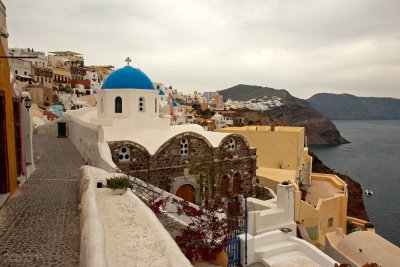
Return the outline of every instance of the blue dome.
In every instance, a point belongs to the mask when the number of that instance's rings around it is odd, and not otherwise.
[[[176,104],[175,100],[172,100],[172,103],[174,107],[177,107],[177,102]]]
[[[126,66],[111,73],[104,82],[101,89],[140,89],[155,90],[152,82],[147,75],[140,70],[130,66]]]
[[[165,95],[164,91],[163,90],[159,90],[159,95]]]

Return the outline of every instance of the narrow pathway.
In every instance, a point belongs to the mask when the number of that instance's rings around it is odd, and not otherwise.
[[[42,134],[33,136],[34,156],[36,170],[20,189],[0,210],[0,266],[4,267],[27,266],[69,266],[79,266],[80,233],[79,224],[79,213],[77,209],[79,201],[79,168],[85,163],[78,152],[68,138],[58,138],[54,135]]]

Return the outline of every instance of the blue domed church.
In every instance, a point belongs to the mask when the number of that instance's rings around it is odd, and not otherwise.
[[[136,177],[196,204],[206,204],[211,199],[217,199],[244,194],[251,194],[256,171],[256,152],[241,135],[206,131],[199,125],[195,124],[177,125],[170,125],[170,118],[160,117],[160,98],[159,91],[155,89],[151,80],[145,73],[138,69],[130,66],[126,66],[115,71],[108,76],[97,96],[97,108],[84,108],[74,113],[74,120],[85,121],[79,124],[91,124],[90,129],[98,129],[97,145],[99,149],[99,153],[104,161],[130,175]],[[192,174],[190,170],[195,166],[199,167],[196,173]]]

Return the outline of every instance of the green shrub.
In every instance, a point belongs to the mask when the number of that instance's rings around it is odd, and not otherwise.
[[[113,190],[120,189],[132,188],[132,183],[129,178],[128,176],[120,176],[118,177],[113,177],[109,179],[106,179],[107,183],[107,187],[113,189]]]

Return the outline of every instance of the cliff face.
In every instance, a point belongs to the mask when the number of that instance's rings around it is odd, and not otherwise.
[[[347,212],[348,216],[355,217],[364,220],[369,221],[368,215],[365,209],[363,198],[363,192],[360,184],[352,179],[348,176],[334,171],[322,163],[322,162],[316,155],[311,152],[309,152],[313,159],[313,165],[312,170],[313,172],[335,174],[340,177],[343,181],[347,183],[348,187],[348,205]]]
[[[307,141],[308,145],[335,145],[347,143],[349,142],[342,137],[334,124],[329,120],[313,109],[305,100],[295,99],[290,101],[285,101],[285,105],[272,110],[269,110],[265,113],[272,118],[280,121],[287,125],[305,127],[305,133],[307,137]]]
[[[315,110],[307,101],[294,97],[285,90],[277,90],[272,88],[256,86],[242,85],[238,85],[231,88],[220,91],[218,92],[223,95],[225,100],[230,99],[240,101],[247,101],[253,99],[258,99],[265,96],[269,97],[274,96],[279,97],[284,104],[264,112],[273,122],[277,121],[281,125],[285,125],[305,127],[308,145],[335,145],[347,143],[349,142],[342,137],[334,124],[328,119]]]
[[[335,94],[321,93],[313,96],[307,100],[312,107],[328,118],[334,120],[385,120],[390,119],[396,120],[400,119],[400,99],[388,98],[364,97],[359,97],[348,94]]]

